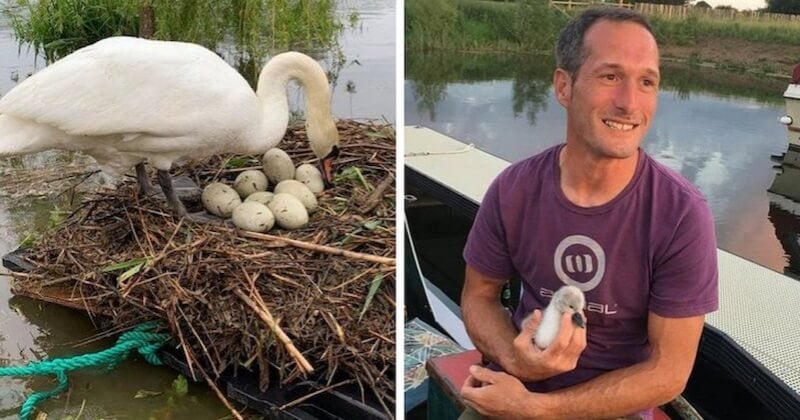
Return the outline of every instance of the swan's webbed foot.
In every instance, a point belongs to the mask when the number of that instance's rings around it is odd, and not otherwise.
[[[139,162],[135,167],[136,171],[136,176],[139,187],[139,196],[142,197],[151,196],[160,193],[152,185],[149,180],[146,169],[143,162]]]
[[[206,210],[192,213],[190,213],[184,216],[187,219],[195,223],[200,224],[232,225],[232,222],[209,213]]]
[[[178,188],[173,184],[173,181],[168,171],[158,170],[158,181],[168,204],[175,216],[200,224],[227,224],[231,222],[211,214],[204,210],[199,212],[189,213],[179,196],[184,196],[190,200],[200,195],[200,190],[191,180],[178,178],[176,181]]]
[[[188,213],[184,205],[178,197],[174,187],[173,186],[171,177],[168,171],[164,170],[158,170],[157,173],[158,182],[163,192],[169,206],[175,215],[180,218],[188,216]],[[138,173],[138,165],[137,167],[137,175]]]

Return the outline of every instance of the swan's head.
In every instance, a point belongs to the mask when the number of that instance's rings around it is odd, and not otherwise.
[[[333,166],[334,160],[339,156],[339,135],[335,123],[331,117],[317,121],[307,120],[306,129],[312,151],[319,159],[321,172],[324,180],[328,186],[332,183]]]
[[[576,287],[572,286],[563,286],[557,291],[553,295],[552,301],[559,313],[572,313],[573,322],[579,327],[584,328],[585,324],[582,314],[586,304],[584,295],[582,291]]]

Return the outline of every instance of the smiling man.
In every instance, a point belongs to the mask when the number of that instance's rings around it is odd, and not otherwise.
[[[556,97],[567,113],[566,142],[508,167],[492,184],[485,195],[464,252],[467,268],[461,305],[467,330],[478,349],[494,363],[487,368],[473,366],[461,392],[471,415],[505,418],[606,418],[633,415],[649,419],[654,407],[674,399],[684,388],[696,355],[705,315],[718,307],[716,248],[712,214],[702,194],[684,178],[650,158],[639,146],[655,116],[660,78],[658,46],[648,22],[636,12],[619,8],[590,9],[573,19],[562,31],[556,45],[557,67],[553,78]],[[555,290],[566,284],[580,288],[587,298],[586,329],[575,327],[565,313],[557,338],[546,350],[539,350],[533,341],[544,308]],[[505,282],[517,273],[522,279],[522,298],[513,317],[507,316],[498,296]],[[532,321],[522,326],[522,320],[535,309]]]

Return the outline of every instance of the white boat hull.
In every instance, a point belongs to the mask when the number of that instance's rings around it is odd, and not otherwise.
[[[786,102],[786,115],[791,119],[791,123],[787,125],[787,134],[790,147],[797,149],[800,149],[800,84],[790,84],[784,93],[784,97]]]

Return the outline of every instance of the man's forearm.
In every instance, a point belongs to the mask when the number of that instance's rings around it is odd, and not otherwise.
[[[512,342],[518,333],[511,320],[510,315],[506,309],[502,307],[497,299],[491,300],[480,297],[471,297],[468,302],[462,301],[463,318],[468,334],[478,350],[486,357],[508,369],[507,363],[513,356]]]
[[[638,364],[606,373],[582,384],[546,394],[530,394],[530,413],[536,418],[610,418],[628,415],[653,407],[661,405],[675,398],[685,387],[686,378],[682,378],[680,373],[676,373],[665,363],[660,364],[655,360],[648,360]]]

